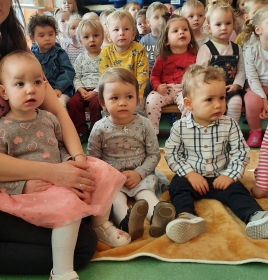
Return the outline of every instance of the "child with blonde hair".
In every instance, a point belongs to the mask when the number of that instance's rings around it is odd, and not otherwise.
[[[83,15],[83,19],[88,19],[99,20],[99,18],[98,14],[97,14],[94,12],[89,12]]]
[[[206,15],[208,11],[209,13],[210,8],[212,8],[215,4],[219,3],[223,6],[226,6],[224,5],[228,4],[232,7],[233,6],[231,6],[233,1],[232,0],[226,1],[228,0],[207,0],[207,4],[205,9]],[[234,29],[233,29],[230,35],[229,40],[230,41],[234,42],[236,39],[237,35]],[[204,26],[204,33],[205,31],[208,35],[209,33],[207,23],[207,21],[205,21]]]
[[[99,21],[91,20],[83,20],[78,24],[77,33],[78,39],[86,50],[80,54],[76,59],[74,63],[75,74],[74,81],[75,93],[68,103],[67,105],[70,117],[74,124],[80,138],[81,143],[87,142],[91,130],[96,121],[98,121],[101,117],[101,109],[97,95],[98,91],[96,88],[100,77],[100,73],[99,68],[101,47],[104,35],[103,32],[103,27]],[[90,112],[90,127],[88,128],[85,117],[85,108],[88,107]]]
[[[245,21],[245,24],[248,24],[252,19],[255,13],[261,8],[267,5],[268,5],[268,0],[245,0],[244,5],[244,13],[243,17]],[[235,43],[236,43],[243,47],[243,52],[247,46],[258,42],[258,38],[256,37],[254,32],[252,33],[250,38],[246,40],[248,41],[246,43],[244,40],[244,31],[243,29],[246,28],[246,25],[244,25],[244,27],[242,30],[242,31],[237,37],[235,41]]]
[[[184,107],[181,89],[181,84],[182,76],[190,65],[196,63],[196,54],[198,49],[198,45],[195,41],[194,36],[188,21],[186,18],[176,15],[170,16],[168,13],[163,19],[161,24],[159,40],[158,41],[157,47],[159,55],[157,56],[150,78],[151,84],[153,91],[148,96],[146,100],[146,114],[152,125],[156,134],[159,134],[159,123],[161,116],[161,108],[166,105],[171,104],[177,104],[182,116],[186,116],[187,112]]]
[[[141,8],[142,8],[138,2],[134,1],[129,1],[128,3],[124,5],[123,9],[127,11],[131,14],[134,19],[136,14]]]
[[[56,38],[58,31],[55,19],[51,16],[48,16],[44,14],[38,14],[36,13],[30,17],[29,22],[27,27],[30,38],[35,44],[31,49],[31,50],[42,66],[45,76],[48,81],[54,90],[62,105],[66,110],[66,105],[73,94],[73,80],[75,72],[67,53],[56,42]]]
[[[75,60],[78,56],[81,53],[85,50],[84,46],[80,44],[80,42],[77,37],[76,31],[79,24],[82,20],[82,19],[79,14],[72,14],[70,18],[67,23],[67,29],[68,35],[71,40],[71,42],[65,43],[62,47],[67,53],[70,59],[71,64],[74,65],[74,62]]]
[[[57,26],[59,31],[57,35],[57,41],[64,49],[65,44],[71,42],[71,40],[68,35],[67,23],[71,15],[71,12],[59,10],[55,15],[56,23],[57,21]]]
[[[244,93],[243,89],[245,81],[244,61],[242,51],[240,46],[234,43],[229,41],[230,34],[232,33],[234,22],[234,9],[228,4],[222,4],[221,2],[217,2],[207,12],[207,18],[208,28],[210,35],[210,40],[203,45],[199,50],[197,55],[196,64],[205,66],[207,65],[211,65],[223,68],[226,74],[227,110],[227,115],[233,118],[238,122],[241,116],[242,104],[242,97]]]
[[[71,13],[71,14],[74,13],[78,13],[77,5],[75,0],[60,0],[59,6],[62,11],[67,11]]]
[[[179,120],[173,124],[170,136],[165,145],[165,158],[171,170],[176,173],[169,187],[170,199],[176,210],[176,219],[167,224],[166,233],[170,239],[178,243],[184,243],[205,233],[206,229],[206,222],[202,217],[198,217],[194,205],[195,200],[208,199],[215,199],[228,206],[236,216],[246,223],[246,235],[255,239],[268,238],[268,212],[262,209],[239,180],[243,176],[245,168],[249,161],[249,148],[246,144],[239,126],[232,118],[224,115],[226,107],[225,74],[222,69],[209,66],[191,65],[183,76],[182,87],[185,107],[191,112],[187,117]]]
[[[117,11],[113,8],[108,8],[110,9],[106,9],[103,11],[102,12],[99,17],[99,21],[100,21],[103,27],[104,31],[104,38],[102,48],[111,43],[108,38],[107,36],[108,32],[107,26],[106,22],[108,15],[115,11]]]
[[[267,100],[268,94],[268,67],[267,63],[268,59],[267,48],[268,44],[267,29],[266,25],[268,13],[268,5],[266,5],[258,10],[252,19],[252,23],[247,22],[247,24],[244,30],[244,36],[243,40],[246,44],[254,33],[258,40],[252,44],[248,44],[244,52],[245,66],[246,75],[248,82],[248,87],[244,99],[245,100],[246,114],[247,119],[250,130],[250,134],[247,143],[250,147],[260,147],[262,139],[262,130],[261,121],[268,118],[268,104]]]
[[[184,17],[188,20],[191,27],[197,43],[199,47],[200,47],[209,40],[209,38],[207,34],[203,32],[203,25],[205,21],[205,10],[204,6],[200,1],[196,0],[187,0],[189,1],[184,2],[182,7],[180,11],[180,15]]]
[[[108,38],[112,43],[106,46],[101,50],[100,57],[100,73],[102,74],[107,68],[116,66],[125,68],[130,70],[134,74],[138,81],[139,85],[139,102],[135,111],[140,114],[145,115],[144,102],[145,104],[144,96],[144,92],[149,72],[149,66],[148,61],[144,47],[140,44],[133,41],[135,37],[136,31],[134,20],[130,13],[124,10],[117,10],[110,14],[107,18],[106,22],[108,30]]]
[[[116,247],[124,245],[134,240],[143,236],[144,228],[144,220],[146,216],[150,223],[149,234],[154,237],[159,237],[165,233],[165,228],[168,222],[174,219],[174,209],[171,204],[163,201],[159,202],[155,194],[155,190],[157,186],[157,178],[155,169],[160,159],[160,155],[158,141],[149,120],[138,114],[134,114],[135,109],[138,102],[139,90],[139,85],[134,75],[129,70],[119,67],[113,67],[107,69],[101,77],[99,83],[99,100],[102,107],[109,112],[109,116],[103,118],[95,124],[89,138],[87,149],[87,154],[105,161],[127,176],[127,180],[113,203],[113,219],[115,223],[122,231],[115,228],[112,223],[108,221],[110,212],[103,216],[93,217],[92,222],[92,227],[101,241],[111,246]],[[135,204],[129,209],[126,201],[129,196],[136,200]]]
[[[161,25],[161,20],[163,15],[168,12],[168,10],[166,6],[160,2],[154,2],[148,6],[146,13],[146,20],[151,29],[150,33],[141,38],[140,42],[144,47],[147,54],[147,56],[149,63],[149,72],[151,73],[157,54],[157,43],[160,31]]]
[[[0,129],[1,133],[0,144],[0,152],[16,158],[47,163],[54,163],[56,168],[57,163],[82,158],[88,163],[88,168],[95,177],[91,184],[96,190],[86,196],[84,186],[81,182],[70,189],[56,186],[49,182],[42,181],[38,177],[34,180],[0,182],[0,210],[24,220],[38,227],[51,229],[51,237],[53,264],[50,277],[51,280],[68,279],[80,279],[74,269],[74,252],[82,218],[91,215],[101,215],[110,209],[114,198],[125,182],[126,178],[118,171],[102,161],[79,154],[71,156],[64,147],[61,127],[57,118],[51,113],[37,108],[44,102],[47,84],[44,80],[43,72],[39,61],[26,51],[17,51],[5,56],[0,62],[0,96],[9,102],[10,110],[0,118]],[[49,248],[50,243],[42,239],[38,245]],[[29,235],[29,242],[37,237]],[[83,193],[85,201],[79,198]],[[114,182],[110,182],[112,178],[116,178]]]

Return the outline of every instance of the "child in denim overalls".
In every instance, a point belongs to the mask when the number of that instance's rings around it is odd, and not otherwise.
[[[234,13],[232,7],[228,4],[217,3],[206,13],[211,40],[204,44],[199,50],[197,55],[196,64],[203,65],[211,65],[223,68],[226,74],[226,86],[227,114],[238,122],[240,118],[242,106],[242,99],[241,95],[243,92],[243,88],[245,81],[245,77],[244,62],[240,46],[234,43],[229,41],[230,34],[232,33],[234,21]]]
[[[56,36],[58,32],[57,25],[55,19],[51,16],[36,14],[34,14],[30,19],[28,26],[28,33],[32,42],[36,43],[31,49],[35,56],[39,61],[41,65],[45,75],[49,83],[54,90],[60,102],[67,111],[66,105],[70,98],[73,94],[74,89],[73,85],[73,81],[75,73],[74,69],[71,64],[70,60],[67,53],[60,46],[56,41]]]

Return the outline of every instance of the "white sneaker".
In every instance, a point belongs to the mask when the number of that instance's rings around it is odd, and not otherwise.
[[[53,275],[52,271],[51,271],[49,280],[79,280],[79,277],[75,271],[72,271],[62,275]]]
[[[166,233],[169,238],[174,241],[178,243],[185,243],[192,239],[201,235],[206,232],[206,221],[202,218],[189,213],[185,213],[176,219],[167,224],[166,231]]]
[[[246,227],[246,232],[249,237],[256,239],[263,239],[268,238],[268,213],[267,211],[263,211],[263,215],[261,215],[259,219],[249,222]],[[259,214],[261,214],[262,211],[258,213]]]

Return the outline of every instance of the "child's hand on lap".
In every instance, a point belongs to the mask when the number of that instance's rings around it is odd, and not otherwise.
[[[190,183],[195,191],[199,193],[200,195],[205,194],[209,191],[209,187],[207,182],[205,178],[201,175],[193,171],[184,176]]]
[[[233,179],[225,175],[221,175],[219,176],[214,180],[213,184],[214,188],[220,190],[220,189],[223,190],[227,189],[234,181]]]
[[[241,88],[241,86],[237,84],[230,84],[232,85],[227,85],[226,87],[227,93],[231,93],[236,91],[237,90]]]
[[[93,91],[89,91],[87,92],[86,93],[86,94],[84,98],[84,100],[89,102],[90,100],[94,98],[97,94],[97,92]]]
[[[260,118],[263,119],[267,119],[268,117],[268,100],[265,98],[261,99],[263,100],[263,107],[262,111],[259,115]]]
[[[50,187],[52,186],[52,183],[41,180],[27,180],[25,184],[22,192],[23,194],[27,194],[39,192],[45,191]]]
[[[60,98],[62,94],[62,92],[58,89],[56,89],[54,90],[58,98]]]
[[[160,94],[163,95],[163,96],[167,94],[167,85],[165,84],[161,84],[157,87],[156,91]]]
[[[141,179],[141,177],[139,173],[133,170],[126,170],[128,171],[124,171],[121,173],[127,177],[126,183],[125,181],[125,186],[130,189],[134,188],[135,187],[140,183]]]

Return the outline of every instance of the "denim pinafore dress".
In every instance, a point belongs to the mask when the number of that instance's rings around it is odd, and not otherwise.
[[[233,51],[233,55],[220,55],[214,44],[213,44],[211,40],[209,40],[209,41],[205,43],[208,47],[211,53],[212,57],[210,63],[211,66],[216,66],[221,68],[225,71],[226,77],[226,85],[228,85],[233,84],[237,71],[237,67],[239,60],[239,49],[238,45],[232,42],[231,43]],[[229,93],[225,96],[227,101],[233,96],[238,94],[242,96],[244,95],[244,91],[243,89],[239,89],[239,90]]]

